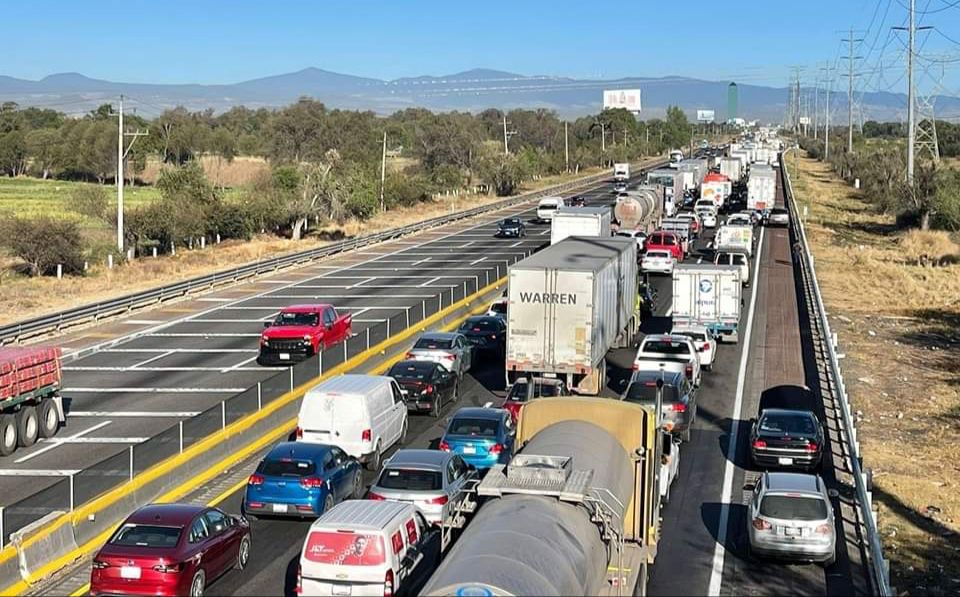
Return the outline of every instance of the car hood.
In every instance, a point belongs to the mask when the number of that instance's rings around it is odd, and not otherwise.
[[[312,336],[318,330],[309,326],[272,326],[263,330],[262,334],[264,338],[271,339],[278,339],[301,338],[308,335]]]

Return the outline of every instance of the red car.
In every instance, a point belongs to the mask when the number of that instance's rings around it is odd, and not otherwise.
[[[230,516],[215,508],[186,504],[154,504],[143,507],[129,516],[93,559],[90,582],[90,595],[201,595],[208,584],[232,568],[243,569],[250,557],[251,537],[249,523],[242,517]]]
[[[661,250],[670,252],[678,262],[682,262],[684,258],[684,252],[681,238],[672,232],[660,231],[656,231],[647,238],[645,249],[647,251]]]
[[[304,360],[326,348],[346,340],[352,333],[352,314],[339,315],[334,307],[328,304],[296,305],[283,308],[274,320],[266,323],[260,339],[260,349],[257,362],[262,365],[271,365],[284,364]]]

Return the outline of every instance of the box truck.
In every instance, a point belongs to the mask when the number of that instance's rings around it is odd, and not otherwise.
[[[617,182],[628,182],[630,175],[630,167],[629,163],[615,163],[613,173],[614,180]]]
[[[609,207],[604,206],[600,207],[584,207],[580,208],[562,207],[555,213],[551,223],[551,245],[556,244],[569,236],[598,237],[606,237],[611,235],[611,211]]]
[[[748,225],[734,225],[726,224],[717,229],[714,240],[713,248],[715,251],[738,252],[746,253],[751,258],[753,255],[753,227]]]
[[[719,161],[720,168],[719,172],[734,182],[739,182],[742,174],[741,163],[739,159],[732,157],[722,157]]]
[[[606,384],[606,354],[612,347],[631,347],[639,331],[640,320],[638,292],[637,245],[634,239],[621,237],[597,238],[570,237],[510,266],[508,272],[508,316],[506,372],[508,386],[520,377],[553,377],[563,379],[569,388],[579,393],[597,395]]]
[[[742,306],[742,286],[740,278],[740,270],[734,266],[721,266],[710,264],[677,264],[673,270],[672,315],[674,325],[703,325],[717,337],[726,341],[737,342],[740,317]]]
[[[751,210],[763,212],[769,212],[775,205],[776,185],[775,172],[771,166],[764,164],[755,164],[751,166],[748,182],[747,208]]]
[[[682,201],[684,190],[683,183],[683,179],[678,170],[670,168],[653,169],[647,173],[646,182],[649,185],[659,185],[664,187],[664,202],[663,206],[664,214],[668,216],[674,215]]]

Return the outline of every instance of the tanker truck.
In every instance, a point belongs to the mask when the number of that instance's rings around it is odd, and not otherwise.
[[[544,595],[582,596],[646,595],[647,580],[657,552],[661,498],[660,480],[670,459],[665,453],[671,440],[657,423],[657,405],[649,406],[607,398],[541,398],[526,404],[518,422],[515,445],[523,446],[508,465],[495,465],[475,489],[486,501],[420,593],[431,596],[477,595],[521,596]]]
[[[657,226],[662,216],[663,211],[664,195],[663,186],[643,185],[618,197],[614,209],[614,216],[619,223],[618,231],[637,231],[652,232]]]

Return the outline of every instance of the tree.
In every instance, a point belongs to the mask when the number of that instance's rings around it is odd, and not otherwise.
[[[54,129],[43,128],[32,130],[27,134],[26,141],[29,155],[32,159],[33,166],[40,171],[43,179],[47,179],[60,162],[62,157],[61,136],[59,132]]]
[[[314,100],[310,98],[300,98],[297,102],[277,112],[271,120],[267,128],[267,132],[269,147],[268,152],[271,159],[280,162],[292,162],[297,164],[304,160],[310,142],[320,136],[324,123],[326,108],[323,103]]]
[[[110,224],[115,224],[114,212],[110,208],[110,201],[105,190],[102,186],[84,185],[73,189],[70,193],[69,205],[71,210],[86,217]]]
[[[516,154],[505,155],[497,149],[495,143],[490,143],[484,146],[477,167],[481,179],[499,196],[506,196],[514,194],[519,187],[525,175],[522,162]]]
[[[0,136],[0,171],[12,177],[20,176],[26,172],[28,152],[26,139],[24,133],[18,130],[14,130]]]
[[[23,260],[27,265],[32,276],[54,273],[57,265],[62,265],[64,274],[83,273],[83,243],[80,230],[76,222],[70,220],[58,219],[43,216],[35,218],[12,217],[0,222],[0,244],[9,250],[11,254]]]
[[[677,106],[669,106],[667,110],[667,116],[664,128],[664,139],[671,148],[681,148],[686,146],[690,141],[692,132],[692,128],[685,113]]]
[[[334,175],[335,170],[343,163],[337,150],[329,150],[321,163],[303,163],[300,168],[300,176],[299,193],[290,197],[291,201],[287,205],[287,217],[290,224],[292,240],[298,240],[302,238],[310,218],[319,218],[340,222],[346,214],[347,191],[343,185],[338,183]]]

